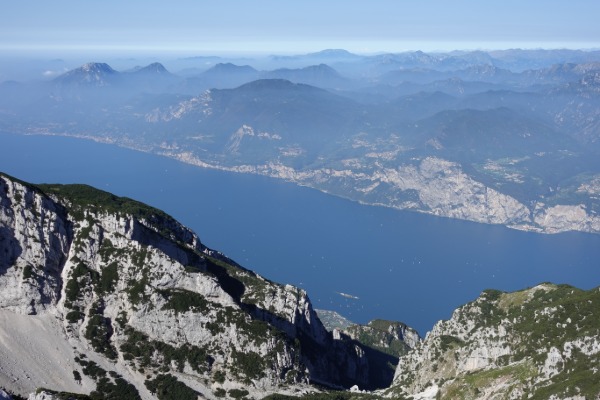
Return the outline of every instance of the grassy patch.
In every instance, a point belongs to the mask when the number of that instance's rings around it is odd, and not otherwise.
[[[142,218],[157,215],[166,218],[170,218],[167,214],[160,210],[129,198],[116,196],[108,192],[103,191],[87,185],[79,184],[71,184],[67,185],[57,184],[43,184],[38,186],[43,192],[67,198],[75,207],[91,207],[114,214],[127,214]]]
[[[175,361],[178,371],[183,371],[186,361],[197,373],[203,373],[210,370],[213,360],[204,348],[187,344],[177,347],[172,346],[163,342],[152,340],[146,335],[127,326],[124,331],[127,336],[126,342],[121,345],[120,349],[125,359],[134,362],[141,368],[151,367],[157,359],[161,367],[171,368],[171,363]]]
[[[141,398],[135,386],[125,380],[117,373],[113,371],[109,373],[94,362],[83,359],[84,354],[74,360],[81,365],[83,373],[87,376],[93,379],[96,383],[96,389],[89,394],[89,399],[98,400],[110,399],[129,400],[140,400]]]
[[[264,371],[267,367],[267,361],[259,354],[251,351],[245,352],[239,352],[234,349],[232,351],[232,358],[234,359],[233,368],[238,374],[250,379],[259,379],[264,377]]]
[[[174,310],[176,313],[192,311],[205,313],[209,311],[209,302],[200,294],[190,291],[182,289],[178,289],[176,290],[167,290],[158,292],[168,301],[162,307],[163,310]]]
[[[103,293],[107,293],[115,291],[115,286],[118,281],[119,277],[118,270],[118,262],[114,262],[102,268],[101,272],[98,287],[97,285],[98,292]]]
[[[118,258],[123,256],[126,254],[127,250],[123,248],[118,248],[114,247],[113,243],[108,238],[104,238],[98,252],[104,262],[107,263],[111,258]]]
[[[71,307],[72,303],[81,299],[83,292],[95,287],[98,283],[100,279],[100,274],[96,271],[88,267],[85,263],[80,261],[71,272],[70,278],[67,282],[65,289],[66,303],[67,307]]]
[[[246,397],[249,393],[247,390],[243,389],[230,389],[228,392],[229,397],[236,399],[241,399]]]
[[[464,345],[464,341],[454,336],[446,335],[441,335],[440,338],[440,349],[442,353],[444,353],[448,350],[455,348],[460,347]]]
[[[143,300],[146,298],[145,293],[146,287],[148,282],[148,278],[145,274],[141,279],[137,280],[130,281],[128,286],[127,292],[129,296],[129,300],[135,305],[139,304]]]
[[[69,212],[76,221],[80,221],[84,219],[84,209],[93,213],[105,213],[120,216],[128,215],[140,220],[148,221],[156,230],[158,234],[169,239],[177,237],[177,233],[168,228],[171,227],[180,226],[174,219],[163,211],[150,206],[138,201],[125,197],[119,197],[113,194],[95,188],[87,185],[79,184],[62,185],[60,184],[44,184],[37,186],[42,192],[66,199],[69,206]]]
[[[162,374],[157,376],[152,380],[146,380],[145,385],[152,394],[156,396],[160,400],[197,400],[199,393],[189,387],[183,383],[179,381],[173,376],[169,374]]]
[[[125,380],[122,377],[118,376],[112,380],[107,377],[103,377],[97,380],[96,385],[96,389],[90,393],[90,399],[95,400],[115,399],[124,400],[142,400],[135,386]]]
[[[84,319],[84,313],[83,313],[78,310],[72,310],[67,313],[65,317],[66,319],[69,323],[75,323],[79,321]]]
[[[90,317],[87,324],[84,336],[90,343],[94,349],[96,351],[103,354],[108,358],[113,360],[117,358],[117,352],[111,342],[111,338],[113,331],[111,320],[101,315],[95,314]]]
[[[26,280],[32,278],[34,275],[32,266],[28,264],[24,267],[22,276],[23,280]]]
[[[529,291],[517,291],[519,292],[507,293],[503,293],[500,297],[498,304],[499,308],[505,311],[509,311],[509,309],[519,307],[524,304],[527,300],[529,296]]]
[[[501,380],[509,386],[503,389],[506,393],[510,392],[509,388],[524,384],[530,379],[538,375],[538,371],[531,361],[522,363],[514,364],[506,367],[474,372],[475,373],[469,373],[460,377],[449,386],[445,390],[441,398],[444,399],[462,399],[477,398],[487,388],[494,385],[496,381]]]

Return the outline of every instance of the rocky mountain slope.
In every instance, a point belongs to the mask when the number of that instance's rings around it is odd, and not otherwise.
[[[312,389],[312,383],[338,387],[369,386],[369,359],[362,346],[347,336],[330,334],[321,324],[305,292],[295,287],[276,284],[241,267],[221,254],[205,247],[195,234],[164,213],[136,201],[115,196],[84,185],[31,185],[0,173],[0,386],[24,396],[42,386],[57,391],[92,393],[92,397],[133,399],[168,398],[166,393],[182,393],[178,398],[260,396],[274,392],[293,393]]]
[[[392,398],[442,399],[600,399],[600,288],[585,291],[565,285],[542,284],[526,290],[510,293],[491,290],[484,291],[478,299],[456,310],[451,319],[437,323],[427,337],[410,352],[400,358],[392,388],[385,395]]]
[[[362,344],[370,364],[369,371],[369,382],[373,385],[378,387],[387,386],[392,381],[399,357],[405,355],[421,341],[421,339],[417,332],[403,323],[383,320],[374,320],[365,325],[360,325],[356,324],[346,328],[343,333]]]
[[[360,343],[367,355],[370,364],[369,371],[369,382],[374,386],[381,387],[388,386],[392,381],[399,357],[405,355],[421,341],[419,334],[413,329],[403,323],[378,319],[370,321],[367,325],[356,324],[348,320],[336,312],[325,310],[316,310],[325,327],[334,333],[334,337],[341,337],[346,336]]]
[[[564,285],[543,284],[513,294],[487,289],[478,299],[456,310],[450,320],[438,322],[424,340],[404,324],[376,319],[365,326],[353,325],[327,332],[303,290],[270,282],[203,245],[195,234],[164,213],[146,205],[83,185],[32,185],[0,173],[0,388],[23,396],[45,387],[30,399],[132,399],[261,398],[316,397],[308,394],[326,386],[353,390],[331,395],[336,398],[461,399],[598,399],[600,395],[600,287],[587,291]],[[392,381],[391,387],[372,393],[353,394],[361,389],[386,387]]]

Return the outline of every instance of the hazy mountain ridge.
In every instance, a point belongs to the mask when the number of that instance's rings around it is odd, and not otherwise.
[[[549,233],[569,230],[600,231],[597,177],[600,173],[600,90],[598,51],[517,51],[429,54],[420,52],[357,57],[342,51],[328,51],[311,55],[277,59],[282,62],[327,62],[331,63],[270,70],[222,62],[194,78],[179,78],[151,63],[151,79],[134,78],[139,72],[110,72],[119,79],[101,78],[102,85],[63,84],[40,87],[22,84],[5,84],[0,87],[0,129],[17,133],[57,134],[87,138],[160,154],[205,167],[260,174],[284,179],[362,202]],[[78,75],[74,82],[95,82],[102,64],[90,64],[55,79],[57,83]],[[430,160],[458,167],[433,176],[415,167],[419,165],[431,165]],[[396,72],[412,80],[394,84],[381,82]],[[331,81],[330,87],[341,87],[328,91],[301,81]],[[350,64],[363,71],[364,75],[344,75],[342,66]],[[385,65],[385,70],[369,70],[374,65]],[[259,79],[278,76],[293,79]]]

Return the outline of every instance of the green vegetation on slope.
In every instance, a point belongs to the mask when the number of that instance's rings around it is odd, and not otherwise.
[[[186,343],[179,347],[175,347],[166,343],[151,339],[143,333],[126,326],[125,329],[126,340],[120,347],[124,359],[132,363],[138,370],[143,371],[147,368],[167,371],[171,368],[171,364],[175,362],[176,367],[179,372],[183,371],[187,362],[193,370],[201,374],[210,370],[213,361],[212,357],[208,354],[206,349]]]
[[[454,315],[457,323],[465,327],[471,327],[462,341],[451,332],[428,339],[434,359],[426,362],[415,371],[406,371],[399,384],[409,387],[421,373],[431,380],[435,379],[442,388],[439,395],[440,399],[476,399],[495,390],[501,399],[523,392],[530,399],[561,398],[579,396],[586,398],[596,398],[600,393],[600,354],[592,350],[600,335],[600,288],[585,291],[568,285],[557,285],[545,283],[529,289],[511,293],[494,290],[485,290],[478,299],[460,308]],[[465,357],[475,349],[501,343],[511,349],[509,353],[491,361],[493,366],[456,375],[455,369],[460,357]],[[563,359],[553,362],[549,378],[542,372],[549,360],[548,354],[554,347]],[[400,385],[391,391],[397,393]],[[499,336],[493,332],[502,332]]]
[[[173,376],[169,374],[161,374],[150,380],[146,380],[145,384],[149,391],[160,400],[197,400],[199,393],[190,388],[186,385],[178,380]]]
[[[51,194],[65,198],[70,202],[72,207],[78,210],[84,209],[93,209],[116,215],[131,215],[137,218],[144,219],[148,219],[156,217],[172,220],[170,216],[162,211],[138,201],[125,197],[119,197],[111,193],[100,190],[88,185],[80,184],[70,184],[66,185],[58,184],[41,184],[36,186],[47,194]]]
[[[96,383],[96,389],[90,393],[89,398],[93,400],[115,399],[126,400],[140,400],[141,398],[135,386],[123,379],[120,375],[113,371],[108,372],[92,361],[85,360],[83,355],[74,359],[83,367],[82,370],[85,375],[93,379]]]

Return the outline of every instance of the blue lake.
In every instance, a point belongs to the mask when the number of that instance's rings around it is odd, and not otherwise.
[[[587,290],[600,285],[600,236],[575,232],[555,235],[543,235],[517,231],[499,226],[484,225],[377,207],[366,206],[281,181],[258,176],[236,174],[198,168],[166,158],[108,145],[70,138],[0,134],[0,171],[34,183],[86,183],[122,196],[128,196],[164,210],[197,232],[206,245],[221,251],[241,264],[274,281],[293,284],[307,290],[315,307],[334,310],[356,322],[365,323],[371,319],[382,318],[403,321],[425,334],[437,320],[449,318],[453,309],[475,298],[485,289],[517,290],[544,282],[567,283]]]

